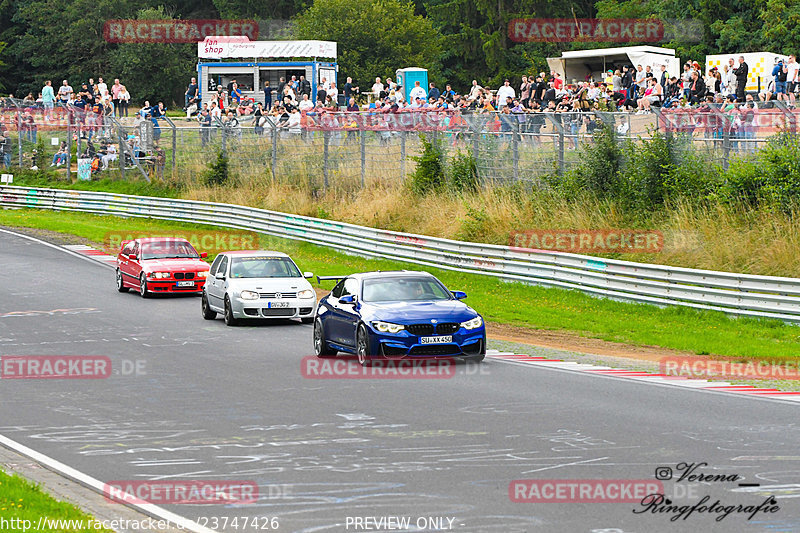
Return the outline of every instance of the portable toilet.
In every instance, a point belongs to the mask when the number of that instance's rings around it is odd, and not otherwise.
[[[402,94],[406,102],[410,102],[409,97],[411,89],[415,86],[415,82],[419,81],[421,87],[425,90],[426,96],[428,92],[428,69],[413,67],[398,69],[396,71],[396,82],[402,86]]]

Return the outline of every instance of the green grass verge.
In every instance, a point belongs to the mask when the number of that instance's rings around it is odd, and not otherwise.
[[[176,198],[180,195],[180,191],[174,187],[145,182],[137,170],[132,169],[127,172],[135,173],[136,179],[130,181],[117,179],[119,175],[115,170],[104,175],[115,177],[112,178],[107,177],[95,180],[74,182],[66,180],[63,171],[54,171],[48,170],[43,173],[21,169],[15,169],[13,186],[94,191],[145,196],[154,196]]]
[[[779,321],[743,318],[733,319],[720,312],[699,311],[680,307],[659,308],[651,305],[625,303],[592,297],[576,291],[546,288],[519,283],[508,283],[486,276],[423,267],[440,278],[450,289],[467,291],[469,297],[467,302],[488,320],[498,323],[553,330],[565,330],[586,337],[641,345],[658,346],[705,355],[731,356],[749,360],[794,360],[800,357],[800,328]],[[76,213],[21,209],[17,210],[0,210],[0,225],[37,228],[77,235],[101,244],[109,233],[123,234],[207,229],[214,232],[220,229],[147,219],[128,219]],[[349,255],[306,243],[262,235],[261,246],[286,252],[294,258],[302,270],[310,270],[319,275],[338,275],[370,270],[421,269],[419,265]],[[113,276],[109,275],[106,281],[112,291]],[[332,287],[330,281],[324,287]]]
[[[57,520],[72,521],[72,523],[48,523],[42,522],[42,531],[55,532],[71,532],[88,531],[111,532],[107,529],[95,529],[88,524],[96,525],[92,518],[73,505],[55,500],[38,486],[16,475],[10,475],[0,470],[0,517],[9,523],[8,529],[14,531],[21,531],[27,526],[28,531],[32,531],[39,525],[39,521],[42,517],[53,521]]]

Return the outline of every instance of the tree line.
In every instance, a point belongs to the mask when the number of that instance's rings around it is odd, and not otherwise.
[[[119,77],[137,102],[147,99],[179,102],[197,63],[196,44],[120,44],[107,42],[103,36],[103,24],[110,19],[219,19],[293,20],[290,38],[332,40],[339,42],[340,80],[350,75],[358,86],[369,87],[376,76],[394,76],[395,69],[410,66],[428,67],[432,81],[452,84],[457,91],[469,88],[472,79],[493,87],[501,85],[504,78],[518,79],[522,75],[547,69],[546,58],[559,55],[563,50],[621,45],[610,43],[515,43],[508,38],[508,22],[515,18],[634,18],[691,19],[702,23],[702,34],[690,42],[671,41],[657,45],[675,48],[681,58],[703,61],[705,54],[759,51],[796,54],[793,36],[800,25],[800,0],[725,2],[721,0],[577,0],[568,3],[539,0],[269,0],[173,0],[169,5],[145,0],[77,0],[56,4],[43,0],[3,0],[0,15],[0,91],[22,96],[32,91],[35,97],[47,78],[57,87],[65,77],[73,84],[100,76],[109,81]]]

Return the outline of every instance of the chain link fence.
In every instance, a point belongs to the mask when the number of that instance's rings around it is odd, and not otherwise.
[[[424,135],[443,152],[445,163],[459,152],[473,155],[480,180],[485,183],[537,182],[543,175],[563,175],[581,161],[582,148],[593,141],[593,134],[603,123],[615,130],[619,142],[648,140],[656,131],[682,139],[679,146],[725,168],[735,156],[754,152],[769,136],[781,131],[797,132],[798,114],[780,103],[726,110],[714,107],[671,110],[654,109],[650,114],[600,112],[542,112],[538,113],[434,111],[422,110],[393,113],[367,112],[308,112],[299,120],[284,116],[266,116],[257,122],[253,116],[214,120],[209,124],[183,118],[118,118],[71,106],[44,107],[10,98],[2,100],[3,153],[5,166],[54,168],[70,178],[87,179],[102,177],[193,182],[202,178],[220,153],[226,157],[231,175],[290,183],[304,182],[313,190],[332,187],[355,188],[399,183],[414,170],[422,148],[420,136]]]

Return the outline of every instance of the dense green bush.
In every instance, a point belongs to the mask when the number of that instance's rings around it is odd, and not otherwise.
[[[421,155],[413,158],[417,163],[416,169],[410,180],[409,186],[413,192],[420,195],[443,189],[446,182],[446,178],[444,168],[444,155],[439,143],[433,142],[427,139],[425,135],[420,134],[421,143],[423,147]]]
[[[459,151],[450,161],[448,172],[449,176],[448,183],[452,191],[459,192],[471,192],[477,190],[479,182],[478,180],[477,163],[474,156],[470,151],[463,153]]]
[[[697,155],[691,145],[678,136],[669,136],[657,131],[651,133],[648,139],[628,140],[621,145],[610,127],[604,125],[596,130],[593,143],[584,147],[580,164],[559,182],[554,180],[550,183],[569,197],[588,192],[603,198],[620,200],[633,209],[650,210],[671,201],[685,200],[702,201],[717,192],[720,180],[717,166]]]
[[[230,177],[229,168],[229,161],[227,155],[222,150],[218,150],[216,159],[209,164],[209,167],[205,174],[206,182],[210,185],[223,185],[227,183]]]
[[[623,152],[617,141],[616,134],[612,127],[604,124],[594,130],[594,142],[584,144],[580,165],[564,181],[564,186],[572,192],[582,190],[592,192],[601,196],[613,195],[619,192],[620,180],[619,171],[622,165]]]
[[[756,152],[755,156],[737,158],[732,161],[724,175],[724,184],[721,188],[721,196],[731,201],[742,200],[754,206],[762,204],[784,210],[791,209],[800,199],[800,137],[790,133],[781,133],[769,139],[765,146]]]

